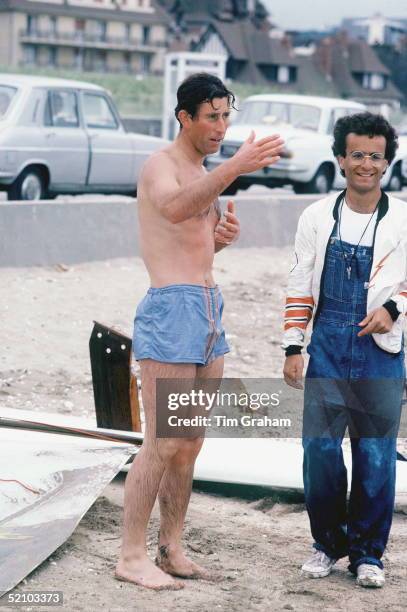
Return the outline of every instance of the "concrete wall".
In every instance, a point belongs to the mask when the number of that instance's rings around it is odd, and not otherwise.
[[[5,66],[8,65],[15,65],[15,60],[13,56],[13,51],[11,42],[9,34],[11,32],[12,36],[17,37],[17,33],[12,29],[13,23],[13,13],[0,13],[0,64]]]
[[[129,199],[102,198],[98,201],[82,201],[77,198],[72,202],[55,201],[35,203],[0,203],[0,267],[51,265],[59,263],[72,264],[81,262],[139,255],[137,229],[136,201]],[[293,243],[298,218],[303,209],[315,200],[316,196],[274,195],[252,195],[234,197],[242,228],[240,241],[232,248],[273,246],[278,247]],[[228,198],[220,198],[223,208]],[[407,202],[407,191],[401,195]]]

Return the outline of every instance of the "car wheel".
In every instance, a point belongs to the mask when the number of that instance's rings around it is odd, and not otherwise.
[[[318,169],[312,180],[306,183],[295,183],[294,188],[295,193],[299,194],[312,193],[320,193],[322,194],[329,193],[332,187],[333,179],[332,172],[326,167],[323,166]]]
[[[393,168],[392,173],[386,188],[387,191],[395,191],[397,192],[402,190],[403,186],[403,182],[399,165],[397,165],[397,166]]]
[[[48,198],[47,197],[46,181],[44,175],[40,170],[33,168],[28,168],[19,175],[10,188],[8,192],[8,199],[13,200],[34,201]]]

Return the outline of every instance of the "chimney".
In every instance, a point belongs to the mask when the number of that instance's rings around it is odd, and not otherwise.
[[[322,71],[327,81],[332,81],[332,52],[333,42],[332,38],[329,37],[322,40],[319,46],[315,55],[318,68]]]
[[[286,33],[285,33],[281,39],[281,44],[287,51],[291,53],[292,51],[292,41],[291,36]]]
[[[343,49],[347,49],[349,43],[349,39],[348,34],[346,30],[340,30],[336,35],[336,39],[339,44]]]

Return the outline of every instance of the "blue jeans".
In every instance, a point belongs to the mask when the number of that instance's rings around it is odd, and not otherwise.
[[[321,301],[308,351],[310,355],[305,384],[303,438],[304,458],[303,469],[305,498],[315,547],[334,559],[349,555],[349,568],[354,574],[361,563],[368,563],[383,567],[381,560],[391,528],[395,491],[396,445],[405,375],[403,353],[391,354],[379,348],[370,335],[359,338],[359,322],[366,316],[367,282],[370,275],[373,248],[360,246],[355,255],[355,246],[330,237],[321,288]],[[352,482],[349,504],[347,504],[347,472],[343,461],[342,442],[347,426],[351,438],[352,460]]]

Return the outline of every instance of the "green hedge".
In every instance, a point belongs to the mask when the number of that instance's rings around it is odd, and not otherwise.
[[[93,72],[89,73],[57,69],[41,68],[13,68],[0,66],[0,72],[16,73],[47,76],[88,81],[101,86],[110,91],[122,115],[162,116],[162,108],[163,86],[164,81],[162,77],[151,76],[140,78],[131,75],[121,74],[104,74]],[[253,86],[240,83],[232,83],[231,88],[241,101],[249,95],[265,92],[265,88],[260,86]]]

